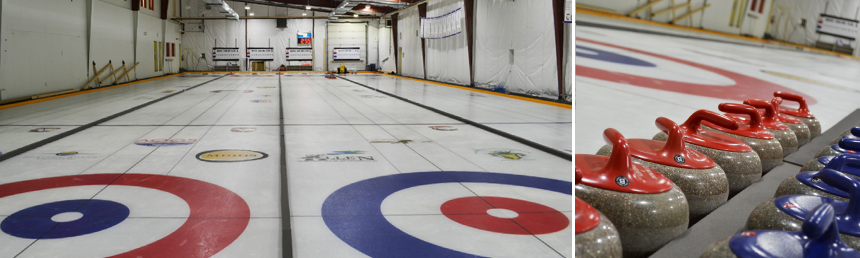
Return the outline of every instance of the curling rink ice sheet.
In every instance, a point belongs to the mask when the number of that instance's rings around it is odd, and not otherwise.
[[[854,59],[797,49],[777,44],[768,44],[720,36],[656,26],[643,27],[639,24],[578,13],[577,20],[581,21],[642,29],[685,36],[703,37],[719,41],[674,37],[586,26],[576,27],[576,140],[576,153],[594,153],[605,144],[602,135],[604,128],[616,128],[628,138],[651,138],[659,131],[654,124],[658,117],[665,117],[682,124],[693,111],[701,109],[716,111],[719,103],[741,103],[746,99],[772,99],[774,91],[780,90],[800,93],[806,97],[810,110],[820,122],[823,132],[860,106],[860,84],[855,83],[860,79],[860,62]],[[786,102],[785,106],[796,107],[796,103]]]
[[[572,162],[341,79],[327,80],[320,74],[189,74],[0,110],[0,151],[5,153],[82,126],[90,127],[0,162],[0,257],[281,257],[285,249],[298,257],[572,257],[571,242]],[[510,124],[510,133],[559,149],[570,149],[570,109],[500,97],[478,92],[427,84],[426,105],[459,106],[457,115],[489,125]],[[172,96],[96,125],[90,123],[171,94]],[[416,98],[421,94],[404,85],[401,90]],[[480,104],[467,111],[469,98],[480,99]],[[558,138],[529,134],[566,133]],[[281,157],[286,157],[286,174],[282,174]],[[284,153],[281,147],[280,130],[284,130]],[[291,234],[285,248],[282,233]]]

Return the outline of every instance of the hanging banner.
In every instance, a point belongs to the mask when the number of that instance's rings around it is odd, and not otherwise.
[[[462,32],[461,22],[464,17],[463,8],[461,7],[453,11],[441,16],[421,18],[420,20],[419,29],[421,38],[428,39],[438,39],[445,38],[456,35]]]
[[[251,60],[252,61],[273,61],[274,59],[274,55],[273,48],[256,48],[251,47],[247,48],[247,58]]]
[[[213,48],[213,61],[239,61],[241,56],[240,51],[239,53],[239,48]]]
[[[821,14],[815,31],[821,34],[825,34],[849,39],[854,40],[858,33],[858,20],[852,20],[839,17]]]
[[[572,23],[573,18],[572,5],[572,0],[565,0],[565,10],[564,23]]]
[[[286,60],[289,61],[311,61],[313,60],[312,49],[310,48],[286,48]]]

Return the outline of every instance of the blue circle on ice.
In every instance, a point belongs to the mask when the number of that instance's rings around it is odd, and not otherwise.
[[[417,253],[424,257],[466,257],[475,258],[479,256],[450,249],[427,242],[402,231],[389,222],[382,213],[381,204],[390,195],[401,190],[418,186],[445,183],[488,183],[519,186],[546,190],[568,195],[572,195],[573,183],[554,179],[519,175],[483,172],[442,171],[444,172],[421,172],[390,175],[372,178],[350,184],[335,191],[323,202],[322,213],[324,222],[335,235],[354,248],[371,257],[414,257]]]
[[[647,67],[656,67],[656,65],[652,63],[632,57],[623,55],[601,50],[577,45],[576,48],[584,51],[577,51],[575,56],[594,59],[604,61],[622,64]]]
[[[22,238],[35,239],[52,239],[72,237],[94,233],[111,227],[118,224],[126,219],[130,212],[129,208],[122,204],[111,201],[92,199],[94,200],[79,199],[81,200],[70,200],[48,203],[30,207],[16,212],[0,222],[0,230],[10,235]],[[82,217],[68,221],[56,221],[52,219],[56,214],[79,212]]]

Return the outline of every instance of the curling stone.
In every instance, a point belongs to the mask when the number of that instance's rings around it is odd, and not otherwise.
[[[666,142],[644,139],[627,139],[631,156],[633,161],[655,170],[669,178],[673,183],[679,187],[686,197],[689,207],[691,221],[697,221],[727,201],[729,192],[729,183],[724,171],[712,160],[700,152],[685,146],[684,137],[681,127],[665,117],[658,117],[655,123],[659,129],[669,131],[669,136]],[[605,145],[598,151],[596,155],[609,156],[613,146]]]
[[[622,247],[620,238],[617,231],[612,223],[602,214],[593,207],[581,199],[574,197],[575,205],[575,257],[622,257]],[[581,173],[577,167],[576,172],[576,179],[575,183],[579,184],[581,180]]]
[[[838,137],[829,143],[832,144],[836,144],[842,139],[860,139],[860,131],[860,127],[852,127],[854,128],[848,130],[844,132]]]
[[[801,168],[800,172],[809,171],[819,171],[824,168],[826,164],[836,156],[823,156],[821,157],[815,158],[807,163]],[[860,139],[843,139],[842,141],[838,142],[838,146],[843,149],[853,151],[860,151]],[[854,155],[856,154],[842,154],[840,155]]]
[[[824,182],[820,178],[821,171],[806,171],[790,177],[783,181],[777,189],[774,197],[778,197],[788,195],[798,195],[796,194],[822,196],[843,201],[847,201],[848,193],[843,192]],[[845,169],[850,166],[860,166],[860,155],[839,155],[828,162],[824,169],[830,169],[835,171],[839,171],[853,177],[860,177],[860,174],[853,174],[858,171],[854,169]]]
[[[722,134],[702,130],[700,125],[702,121],[707,121],[732,130],[738,130],[738,122],[716,112],[705,110],[697,110],[680,126],[684,141],[686,146],[707,156],[723,169],[728,180],[730,197],[761,178],[762,170],[761,160],[756,152],[742,141]],[[667,141],[669,137],[668,130],[660,128],[666,132],[661,132],[654,136],[652,140]]]
[[[840,145],[836,144],[831,144],[833,145],[826,146],[819,151],[816,155],[815,158],[817,158],[829,156],[835,156],[843,154],[853,154],[857,153],[856,151],[848,149],[842,148]]]
[[[761,121],[765,128],[778,140],[781,145],[783,153],[783,157],[785,157],[797,150],[798,146],[798,141],[796,136],[790,128],[778,120],[776,116],[778,114],[775,107],[769,102],[762,100],[745,100],[744,104],[753,106],[757,108],[765,109]],[[730,114],[729,116],[743,122],[749,122],[749,116],[744,114]]]
[[[632,162],[628,142],[617,130],[611,128],[604,130],[604,139],[613,146],[613,151],[609,157],[595,155],[575,154],[575,167],[579,169],[582,176],[581,183],[575,186],[575,196],[590,204],[612,221],[616,222],[615,226],[619,233],[625,257],[641,257],[652,253],[685,231],[689,222],[689,206],[683,192],[663,175],[645,166]]]
[[[851,196],[847,202],[821,196],[801,195],[790,195],[774,198],[760,205],[751,213],[746,225],[746,230],[766,229],[792,231],[801,231],[801,221],[812,212],[818,206],[822,204],[833,205],[840,235],[847,245],[855,249],[860,247],[860,180],[834,170],[826,168],[819,173],[820,179],[827,184],[844,192]]]
[[[740,114],[747,114],[751,119],[747,122],[740,122],[738,130],[733,130],[721,127],[708,121],[702,121],[702,129],[726,135],[742,141],[752,148],[758,155],[761,159],[762,171],[762,176],[766,173],[783,162],[783,152],[780,143],[764,126],[761,121],[761,116],[754,107],[746,105],[730,103],[720,103],[719,110],[727,113]]]
[[[794,232],[774,230],[756,230],[742,232],[716,242],[707,248],[699,258],[769,258],[773,257],[790,258],[806,258],[810,257],[825,258],[855,258],[860,257],[860,253],[850,247],[840,237],[839,230],[841,226],[836,218],[836,208],[829,204],[821,204],[816,207],[802,221],[798,228],[798,232]]]
[[[780,107],[779,112],[796,118],[800,120],[807,125],[810,131],[810,139],[814,138],[821,135],[821,126],[818,120],[811,114],[807,104],[803,97],[795,94],[779,91],[774,92],[774,97],[779,97],[786,101],[791,101],[799,103],[799,109],[794,109],[786,107]]]
[[[800,120],[800,119],[787,115],[778,112],[779,106],[783,101],[783,99],[779,97],[776,97],[771,100],[771,104],[776,111],[775,114],[776,119],[781,122],[789,128],[795,134],[798,143],[798,147],[802,146],[807,143],[811,140],[811,133],[809,127]]]

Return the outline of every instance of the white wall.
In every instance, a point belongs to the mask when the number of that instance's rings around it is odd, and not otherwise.
[[[2,41],[0,52],[0,96],[2,100],[80,87],[87,82],[87,70],[91,68],[87,61],[87,1],[43,1],[21,0],[3,0],[0,34]]]
[[[461,19],[461,28],[464,28],[462,33],[451,37],[439,39],[429,39],[425,40],[427,75],[427,79],[461,85],[469,85],[471,76],[468,61],[468,48],[465,19]],[[463,7],[463,0],[432,0],[427,3],[427,17],[435,17],[443,15],[462,7]]]
[[[555,36],[552,5],[552,1],[476,1],[475,16],[475,54],[474,63],[476,87],[491,88],[502,85],[510,92],[554,99],[558,98],[558,89]],[[510,49],[514,50],[514,62],[510,63]]]
[[[314,27],[313,41],[314,47],[314,71],[326,71],[326,55],[325,48],[326,33],[327,19],[315,19],[313,23]]]
[[[378,31],[378,44],[379,48],[378,57],[379,62],[377,66],[380,70],[392,71],[396,70],[395,61],[395,52],[393,46],[392,30],[389,26],[387,29],[384,25],[384,20],[380,21],[381,25]]]
[[[137,47],[136,60],[140,63],[135,69],[133,73],[133,77],[142,78],[148,78],[162,75],[164,72],[155,70],[155,64],[156,60],[155,55],[154,42],[161,42],[164,35],[162,35],[162,20],[146,15],[138,15]],[[133,65],[130,60],[126,60],[127,65],[129,66]]]
[[[401,64],[402,71],[398,71],[399,74],[411,77],[424,78],[424,63],[421,50],[421,41],[417,33],[419,26],[419,21],[418,8],[412,8],[399,13],[397,25],[398,27],[398,47],[402,49]]]
[[[763,37],[768,21],[768,17],[773,0],[765,0],[765,5],[761,14],[749,10],[753,0],[722,0],[718,1],[692,0],[689,8],[680,8],[675,11],[675,17],[679,17],[688,11],[702,7],[707,3],[710,7],[678,22],[677,25],[693,27],[741,35],[749,35],[759,38]],[[645,0],[577,0],[577,4],[583,4],[615,10],[626,14],[649,2]],[[667,23],[674,19],[671,11],[660,15],[651,17],[651,13],[647,9],[632,16],[648,20],[649,16],[654,21]],[[737,10],[736,16],[743,16],[743,20],[740,26],[730,24],[733,7],[744,3],[744,8]],[[654,5],[650,8],[654,13],[668,9],[672,6],[672,0],[666,0]],[[675,0],[675,6],[686,4],[685,0]]]
[[[328,31],[328,36],[327,57],[330,63],[328,69],[333,71],[343,63],[351,71],[365,70],[365,63],[367,60],[367,44],[366,40],[367,34],[367,24],[363,22],[361,23],[332,23],[330,22],[327,27]],[[361,61],[334,61],[332,55],[333,49],[337,47],[361,47]]]
[[[369,22],[367,29],[368,54],[367,61],[368,64],[377,64],[378,66],[379,60],[379,30],[380,24],[378,19],[374,19]]]
[[[851,41],[827,35],[819,35],[816,31],[816,25],[821,13],[849,19],[858,19],[858,7],[860,7],[860,0],[802,0],[775,0],[773,11],[773,22],[770,26],[768,33],[778,39],[794,43],[811,46],[817,41],[829,43],[835,43],[838,38],[855,49],[854,55],[860,55],[860,44],[856,41]],[[806,27],[801,27],[801,19],[806,19]]]

